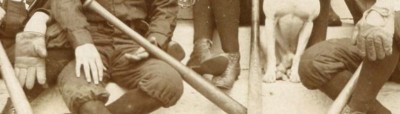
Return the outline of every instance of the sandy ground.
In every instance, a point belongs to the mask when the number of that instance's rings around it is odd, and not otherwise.
[[[263,90],[262,94],[263,98],[263,112],[271,114],[321,114],[326,112],[332,101],[319,91],[309,90],[305,88],[299,83],[294,83],[282,81],[279,81],[275,83],[263,83]],[[168,108],[162,108],[152,113],[154,114],[223,114],[224,112],[201,95],[189,85],[185,83],[185,90],[182,97],[175,106]],[[234,88],[226,93],[243,105],[247,107],[248,76],[249,64],[248,64],[250,52],[250,27],[241,27],[239,37],[240,35],[241,69],[241,74],[238,81],[235,83]],[[351,17],[343,1],[338,1],[334,0],[332,3],[337,13],[343,18],[345,23],[342,27],[330,27],[328,31],[328,38],[344,38],[350,36],[352,32],[352,25],[351,20],[345,20]],[[184,46],[185,51],[187,55],[183,62],[186,63],[193,47],[192,40],[193,33],[192,22],[189,20],[180,20],[173,38],[177,42]],[[400,104],[400,100],[398,97],[400,94],[400,85],[392,83],[388,83],[381,91],[378,98],[383,104],[392,110],[394,114],[399,114],[400,110],[398,107]],[[60,100],[59,96],[52,96],[47,99],[49,103],[38,108],[49,108],[46,106],[52,106],[52,109],[64,110],[62,112],[67,111],[63,105],[55,106],[54,103],[56,103]],[[3,81],[0,81],[0,109],[4,106],[5,100],[8,96]],[[116,85],[111,85],[107,88],[113,93],[117,93],[111,95],[110,101],[114,100],[121,95],[123,90],[111,86],[115,86]],[[217,53],[221,52],[218,45],[214,47],[214,52]],[[215,40],[215,44],[218,44],[219,40]],[[263,33],[263,27],[261,32]]]

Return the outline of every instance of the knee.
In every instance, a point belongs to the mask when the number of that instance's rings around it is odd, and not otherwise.
[[[314,83],[311,79],[313,74],[318,70],[314,63],[314,60],[309,60],[312,58],[304,58],[304,56],[303,56],[300,61],[299,66],[299,75],[301,82],[306,88],[311,89],[316,89],[318,85]]]
[[[156,65],[154,65],[158,68],[151,70],[153,71],[148,71],[147,75],[143,76],[139,82],[138,84],[139,88],[145,92],[152,97],[162,102],[164,107],[168,107],[174,105],[179,99],[182,96],[183,92],[183,84],[181,76],[178,71],[177,71],[169,65],[166,63],[159,60],[155,60]]]
[[[330,64],[324,60],[328,60],[327,59],[326,57],[321,55],[321,52],[315,50],[311,48],[310,49],[305,51],[302,56],[299,65],[299,74],[301,82],[306,88],[311,89],[316,89],[323,85],[325,82],[326,84],[328,74],[324,71],[327,71],[326,67],[327,68],[329,68]],[[315,47],[318,48],[320,47]]]
[[[99,86],[95,86],[79,85],[65,85],[61,87],[59,87],[60,94],[61,92],[62,97],[70,111],[73,112],[75,112],[79,110],[82,105],[90,101],[100,101],[104,103],[107,101],[110,95],[105,89]]]
[[[110,94],[107,92],[103,86],[103,84],[99,84],[95,85],[96,84],[89,83],[85,80],[83,76],[77,78],[74,74],[76,73],[70,73],[72,72],[70,71],[75,72],[73,67],[74,62],[70,62],[63,70],[59,75],[59,78],[56,86],[60,92],[65,102],[69,109],[73,112],[78,110],[81,105],[89,101],[95,101],[95,100],[104,102],[105,103],[107,101]]]

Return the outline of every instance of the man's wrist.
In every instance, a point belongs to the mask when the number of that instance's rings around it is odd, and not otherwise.
[[[44,34],[45,33],[47,28],[47,24],[46,24],[49,18],[50,17],[46,14],[41,12],[38,12],[34,14],[29,20],[26,25],[24,29],[24,31],[30,31],[42,33]]]
[[[380,26],[385,24],[385,21],[383,16],[378,12],[374,11],[370,11],[367,15],[365,19],[366,23],[374,26]]]
[[[46,13],[42,12],[38,11],[40,12],[35,12],[31,17],[30,19],[33,19],[38,21],[39,22],[45,22],[46,23],[50,20],[50,16]]]
[[[388,10],[393,11],[395,3],[394,5],[394,3],[398,0],[377,0],[376,3],[371,7],[376,7],[390,9]]]
[[[388,20],[388,18],[394,18],[394,11],[393,9],[386,6],[381,7],[380,5],[376,4],[373,6],[368,10],[364,12],[364,18],[366,23],[375,26],[382,26],[386,24]]]
[[[68,34],[69,38],[68,38],[70,43],[73,48],[77,48],[79,46],[86,44],[93,44],[92,36],[91,35],[89,31],[85,29],[76,29],[78,30],[68,31]]]

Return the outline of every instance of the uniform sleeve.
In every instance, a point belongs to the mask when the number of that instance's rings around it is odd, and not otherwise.
[[[149,22],[150,26],[149,27],[149,31],[146,36],[149,37],[153,37],[157,38],[157,42],[162,45],[164,45],[168,39],[169,40],[172,36],[173,32],[176,26],[176,22],[178,10],[178,5],[177,0],[152,0],[149,12]]]
[[[72,46],[75,48],[81,45],[89,43],[93,43],[92,38],[87,28],[89,25],[85,16],[82,12],[82,4],[80,0],[51,0],[51,11],[52,17],[55,21],[59,23],[59,24],[67,33],[67,37]]]
[[[50,10],[50,1],[52,0],[36,0],[36,2],[31,3],[27,3],[31,5],[29,8],[29,13],[30,11],[29,15],[31,16],[36,12],[41,12],[45,13],[49,15],[51,15]]]
[[[25,4],[22,2],[17,1],[7,0],[4,5],[3,7],[6,13],[4,16],[4,17],[1,24],[1,28],[7,35],[8,36],[15,36],[15,34],[23,30],[25,21],[27,18],[28,17],[27,12],[25,8]]]

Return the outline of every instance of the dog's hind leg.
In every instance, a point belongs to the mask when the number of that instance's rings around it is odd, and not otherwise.
[[[276,42],[275,35],[274,35],[276,31],[275,29],[276,23],[276,19],[275,21],[274,16],[267,16],[266,20],[265,21],[265,38],[260,38],[260,45],[263,51],[267,58],[266,57],[267,62],[264,67],[265,71],[264,79],[263,80],[267,82],[275,82],[276,80],[276,66],[277,62],[275,48],[276,48],[275,45]]]
[[[312,20],[311,19],[306,22],[305,22],[303,27],[299,35],[299,38],[297,47],[293,60],[290,76],[290,81],[294,82],[298,82],[300,81],[298,72],[300,59],[302,54],[304,51],[307,45],[312,32],[313,24]]]
[[[296,42],[295,44],[291,44],[292,41],[291,40],[289,37],[285,37],[288,31],[288,28],[284,27],[281,26],[283,21],[281,20],[283,18],[278,19],[277,25],[275,28],[275,37],[276,43],[275,47],[276,53],[276,60],[277,64],[276,75],[277,79],[281,79],[287,81],[289,80],[289,76],[287,72],[290,68],[292,63],[292,59],[295,51],[290,49],[293,46],[297,46],[298,33],[296,33]],[[298,31],[302,30],[301,29],[300,27]],[[283,31],[284,33],[284,34],[282,33]],[[289,26],[292,27],[294,26]]]

